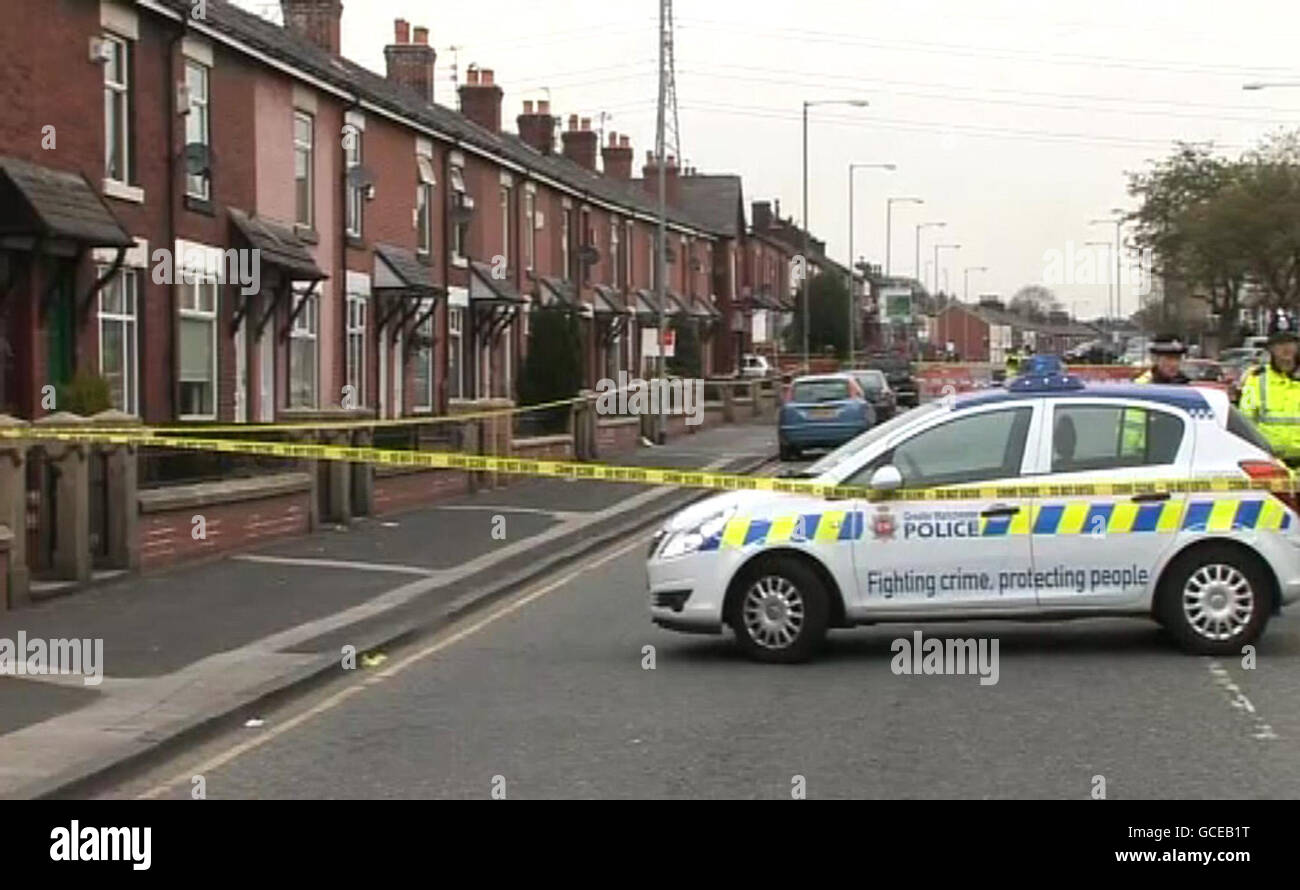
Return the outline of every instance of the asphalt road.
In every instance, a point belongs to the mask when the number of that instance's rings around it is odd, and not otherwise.
[[[982,686],[976,676],[897,676],[890,670],[892,640],[911,636],[915,625],[888,625],[834,633],[824,657],[793,667],[754,665],[740,657],[727,638],[681,636],[651,626],[644,607],[643,536],[638,536],[418,643],[262,718],[261,726],[234,728],[102,794],[107,797],[190,797],[193,777],[202,774],[208,798],[489,798],[495,790],[509,798],[790,798],[801,777],[808,798],[1088,798],[1103,776],[1107,798],[1295,798],[1300,791],[1300,614],[1275,618],[1258,648],[1258,666],[1182,655],[1147,622],[1110,619],[1044,624],[993,623],[925,625],[925,636],[980,637],[999,640],[998,683]],[[646,646],[654,647],[654,668],[646,670]]]

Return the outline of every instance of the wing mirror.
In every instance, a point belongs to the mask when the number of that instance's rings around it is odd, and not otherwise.
[[[892,491],[901,488],[903,481],[900,471],[893,464],[887,464],[876,469],[869,482],[870,488],[880,491]]]

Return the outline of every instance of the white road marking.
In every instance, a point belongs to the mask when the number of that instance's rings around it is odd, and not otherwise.
[[[374,572],[385,572],[428,577],[445,574],[445,570],[437,570],[416,566],[358,561],[268,556],[252,554],[230,556],[231,560],[269,564],[299,566],[315,568],[335,568]]]
[[[516,612],[540,598],[567,584],[576,578],[643,545],[643,541],[638,538],[596,560],[583,563],[562,577],[495,607],[485,616],[395,663],[385,670],[368,674],[361,682],[343,689],[263,734],[236,745],[216,755],[198,766],[144,792],[137,799],[159,798],[170,789],[190,782],[195,775],[207,775],[249,752],[292,730],[319,715],[336,708],[350,697],[378,683],[393,677],[414,665],[473,635],[493,623]]]
[[[1279,737],[1268,722],[1263,720],[1252,703],[1232,677],[1228,670],[1217,660],[1210,660],[1209,669],[1216,684],[1227,694],[1230,705],[1248,715],[1253,725],[1252,737],[1258,740],[1277,740]]]
[[[589,515],[583,511],[567,511],[528,507],[519,507],[502,504],[475,504],[473,505],[449,505],[434,507],[430,509],[442,511],[466,511],[489,512],[508,514],[512,513],[542,515],[564,520]]]

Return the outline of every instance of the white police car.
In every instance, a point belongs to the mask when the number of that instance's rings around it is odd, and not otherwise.
[[[679,631],[717,633],[729,626],[747,654],[764,661],[797,661],[812,655],[829,629],[880,622],[976,618],[1147,616],[1162,624],[1187,651],[1204,654],[1233,654],[1260,635],[1271,613],[1300,596],[1300,520],[1293,491],[1250,490],[1251,479],[1285,483],[1289,473],[1222,391],[1184,386],[1089,384],[1059,375],[1018,378],[1007,386],[921,406],[865,433],[814,464],[804,474],[814,482],[871,489],[865,496],[836,499],[789,493],[739,492],[713,496],[675,515],[654,537],[648,560],[650,611],[655,624]],[[1084,483],[1122,483],[1116,493],[1068,487]],[[1205,479],[1219,479],[1220,491],[1195,491]],[[1185,486],[1149,484],[1184,480]]]

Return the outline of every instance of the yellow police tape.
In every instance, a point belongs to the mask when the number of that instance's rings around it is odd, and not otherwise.
[[[831,499],[858,498],[876,501],[893,500],[934,501],[1008,499],[1034,497],[1109,496],[1133,496],[1175,493],[1263,491],[1295,493],[1297,485],[1293,478],[1258,480],[1234,477],[1057,484],[1021,484],[1001,486],[957,486],[881,491],[862,486],[828,485],[802,479],[743,475],[702,470],[689,470],[519,458],[434,451],[417,451],[309,443],[296,443],[171,436],[151,433],[93,430],[59,431],[36,427],[0,428],[0,439],[49,440],[167,448],[282,458],[292,460],[327,460],[413,468],[444,469],[590,481],[600,481],[727,491],[761,491],[808,495]]]

